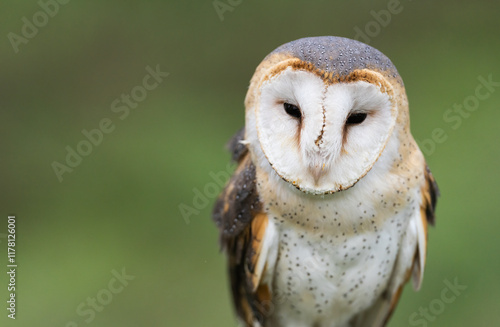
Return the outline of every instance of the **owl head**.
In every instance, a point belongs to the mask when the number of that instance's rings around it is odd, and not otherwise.
[[[372,47],[357,41],[339,37],[326,36],[300,39],[280,46],[266,57],[258,67],[252,79],[246,98],[246,123],[245,138],[257,165],[264,165],[282,179],[305,193],[314,194],[328,194],[348,189],[369,173],[380,158],[384,156],[388,144],[396,133],[409,133],[408,108],[404,86],[396,68],[386,56]]]

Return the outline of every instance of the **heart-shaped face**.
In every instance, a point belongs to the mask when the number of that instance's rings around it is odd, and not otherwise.
[[[331,82],[317,73],[297,66],[296,61],[292,59],[268,70],[268,74],[263,76],[259,90],[260,96],[254,105],[256,128],[261,149],[269,163],[279,176],[299,189],[307,193],[318,194],[332,193],[349,188],[369,172],[382,153],[394,128],[398,110],[392,95],[392,87],[380,73],[366,69],[353,71],[351,77],[342,82]]]

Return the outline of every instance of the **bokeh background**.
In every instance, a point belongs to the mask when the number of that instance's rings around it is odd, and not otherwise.
[[[493,1],[377,1],[278,1],[222,0],[217,3],[223,12],[220,17],[212,1],[69,1],[44,23],[41,4],[31,1],[3,1],[0,5],[0,167],[1,185],[0,208],[0,275],[0,326],[237,326],[229,299],[224,256],[219,253],[217,232],[210,218],[213,188],[200,200],[196,192],[206,193],[206,185],[215,185],[211,173],[226,172],[229,158],[223,145],[244,123],[243,100],[254,69],[267,53],[283,43],[306,36],[333,35],[355,38],[357,29],[367,32],[368,39],[359,37],[390,57],[404,79],[410,103],[413,135],[426,148],[427,160],[443,192],[437,207],[437,226],[430,231],[426,274],[422,289],[417,294],[408,286],[389,326],[497,326],[500,320],[499,159],[500,86],[494,86],[487,99],[480,100],[476,109],[451,123],[443,117],[447,110],[472,99],[481,76],[500,82],[499,54],[500,50],[500,4]],[[74,149],[85,138],[80,131],[96,129],[103,118],[109,118],[115,127],[72,172],[65,172],[60,183],[52,167],[54,161],[64,164],[68,146]],[[17,215],[17,320],[7,319],[6,231],[8,214]],[[170,74],[123,119],[112,108],[112,102],[142,83],[147,67],[157,67]],[[114,270],[136,277],[119,293],[107,297]],[[8,35],[21,37],[26,20],[32,23],[34,14],[40,26],[36,34],[14,47]],[[440,301],[447,280],[467,287],[450,304]],[[417,324],[409,319],[422,308],[430,310],[430,317]],[[399,12],[377,23],[376,14],[394,5]],[[436,128],[445,132],[446,141],[429,145]],[[107,304],[94,310],[86,301],[100,296]],[[182,215],[179,208],[194,207],[189,217]]]

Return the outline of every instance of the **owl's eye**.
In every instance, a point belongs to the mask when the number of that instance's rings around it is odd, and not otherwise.
[[[367,115],[367,113],[352,113],[354,114],[350,114],[346,122],[347,125],[353,125],[360,124],[366,119]]]
[[[288,103],[284,103],[284,108],[287,114],[291,116],[296,118],[301,119],[301,113],[300,109],[296,106]]]

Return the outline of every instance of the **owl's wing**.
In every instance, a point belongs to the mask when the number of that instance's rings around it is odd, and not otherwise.
[[[413,283],[414,289],[419,290],[423,278],[423,274],[425,263],[427,244],[427,228],[428,224],[435,225],[435,210],[438,196],[440,195],[438,186],[428,166],[426,164],[424,173],[425,177],[425,183],[421,190],[422,198],[420,209],[420,214],[416,216],[417,238],[418,247],[415,255],[415,259],[413,265]]]
[[[397,304],[405,284],[412,276],[414,289],[419,290],[422,281],[425,262],[427,242],[427,228],[428,224],[434,225],[435,221],[435,209],[439,190],[436,182],[432,174],[427,166],[425,166],[425,181],[424,185],[421,189],[421,198],[420,207],[416,209],[402,240],[398,257],[387,288],[373,306],[354,318],[350,325],[357,327],[382,327],[386,325]]]
[[[233,159],[238,162],[237,168],[216,202],[213,212],[213,218],[219,229],[221,248],[227,252],[233,300],[238,316],[249,326],[262,326],[271,304],[271,296],[270,285],[272,273],[277,254],[277,234],[274,225],[269,223],[268,217],[262,210],[262,206],[257,193],[255,169],[247,149],[241,142],[244,134],[241,130],[229,143]]]

